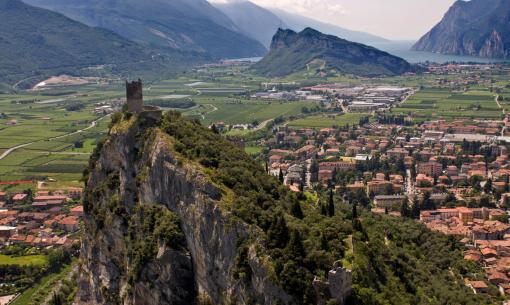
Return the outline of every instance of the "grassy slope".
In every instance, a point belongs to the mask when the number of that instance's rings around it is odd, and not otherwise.
[[[27,305],[38,304],[44,300],[52,290],[55,284],[59,281],[63,279],[71,270],[71,265],[67,265],[58,273],[52,273],[43,278],[34,286],[30,288],[23,293],[9,305]]]
[[[34,265],[43,265],[47,263],[47,258],[43,255],[32,255],[28,256],[12,257],[4,255],[0,255],[0,265],[17,265],[21,266]]]

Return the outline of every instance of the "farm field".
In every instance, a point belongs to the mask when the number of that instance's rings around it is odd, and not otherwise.
[[[337,116],[333,115],[322,115],[312,116],[288,122],[288,126],[291,128],[313,128],[317,129],[322,128],[329,128],[333,126],[344,126],[349,125],[358,124],[360,119],[371,115],[367,113],[348,113],[346,114]]]
[[[494,94],[486,90],[475,90],[464,92],[455,92],[447,89],[435,88],[427,88],[418,92],[398,107],[393,109],[392,112],[412,115],[418,118],[437,118],[441,117],[447,119],[461,118],[498,119],[502,117],[502,111],[496,103]]]
[[[312,107],[316,106],[313,102],[301,101],[292,102],[264,101],[253,100],[211,97],[199,97],[194,101],[198,104],[197,108],[182,112],[186,115],[199,118],[205,126],[219,121],[223,121],[227,124],[247,124],[256,121],[261,122],[269,119],[273,119],[279,116],[288,116],[301,114],[303,107]]]
[[[66,90],[55,88],[50,90],[34,92],[30,91],[22,92],[18,95],[8,94],[0,95],[0,151],[3,153],[12,148],[23,144],[23,146],[0,158],[0,180],[4,181],[15,180],[43,180],[50,178],[56,181],[55,188],[64,185],[80,186],[81,174],[85,166],[94,143],[105,134],[109,120],[107,116],[97,115],[92,112],[95,103],[121,97],[120,86],[116,89],[106,86],[95,88],[85,86]],[[93,125],[96,120],[97,124]]]
[[[501,102],[501,110],[495,100],[495,93],[490,92],[486,84],[475,85],[453,89],[440,88],[437,83],[438,77],[450,81],[460,77],[456,75],[414,75],[386,78],[369,79],[346,76],[320,77],[299,73],[283,79],[272,80],[245,73],[243,67],[209,69],[204,72],[191,72],[173,79],[144,83],[144,96],[146,101],[191,100],[189,109],[179,109],[184,115],[201,121],[204,127],[220,121],[230,125],[241,124],[262,123],[281,116],[287,118],[300,115],[302,118],[286,122],[292,128],[321,128],[357,124],[360,118],[371,114],[349,113],[341,116],[313,114],[307,117],[302,117],[304,107],[315,108],[318,104],[308,101],[270,101],[250,99],[248,95],[233,94],[230,89],[237,89],[251,93],[264,87],[265,82],[280,82],[291,88],[326,83],[346,83],[350,84],[407,86],[421,89],[404,103],[391,111],[397,114],[412,115],[415,121],[443,118],[449,120],[457,118],[477,119],[501,119],[504,110],[510,110],[510,100]],[[80,180],[90,154],[99,140],[106,135],[110,118],[102,115],[95,115],[92,110],[97,103],[125,98],[124,82],[120,80],[111,80],[100,84],[93,84],[69,86],[54,86],[47,90],[37,91],[20,91],[16,93],[0,94],[0,155],[16,146],[23,145],[0,160],[0,181],[15,180],[46,180],[48,189],[83,185]],[[510,90],[507,72],[491,76],[494,85],[499,87],[503,96],[510,98]],[[253,131],[231,130],[228,135],[245,136]],[[257,154],[261,150],[251,142],[246,151],[251,154]],[[3,186],[2,188],[13,189],[17,186]],[[73,105],[79,105],[78,109],[71,109]],[[100,119],[95,126],[91,123]]]
[[[123,98],[125,94],[124,83],[115,81],[109,84],[60,87],[53,87],[49,90],[37,91],[21,91],[17,94],[0,94],[0,154],[21,145],[0,160],[0,181],[23,180],[46,181],[49,189],[67,186],[81,186],[82,173],[97,142],[106,135],[110,117],[94,114],[93,109],[96,103]],[[260,80],[242,78],[234,80],[230,83],[224,79],[203,81],[189,77],[182,77],[177,79],[145,84],[144,95],[146,100],[161,99],[169,99],[186,96],[192,99],[196,106],[181,110],[186,116],[197,118],[205,125],[220,121],[230,124],[249,124],[253,122],[261,122],[281,116],[290,116],[300,114],[304,106],[313,107],[313,102],[277,102],[257,101],[235,97],[230,93],[214,93],[207,95],[199,90],[206,88],[244,88],[248,90],[256,90],[260,85]],[[26,188],[28,186],[3,186],[2,189]],[[71,105],[79,105],[78,109],[70,109]]]

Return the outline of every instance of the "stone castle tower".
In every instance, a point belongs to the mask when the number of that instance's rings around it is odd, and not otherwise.
[[[126,81],[126,95],[127,101],[128,111],[134,113],[142,113],[144,105],[143,104],[143,86],[142,82],[139,78],[138,81],[130,82]]]

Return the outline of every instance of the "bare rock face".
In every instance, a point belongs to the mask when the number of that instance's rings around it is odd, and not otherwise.
[[[510,22],[510,2],[506,0],[478,0],[466,1],[458,0],[449,10],[439,24],[426,34],[413,46],[413,50],[420,51],[426,51],[445,54],[507,59],[510,58],[510,27],[508,26]]]
[[[224,202],[222,192],[197,165],[177,157],[172,148],[172,138],[153,126],[145,126],[140,122],[132,119],[113,128],[109,138],[92,158],[84,203],[85,215],[85,231],[82,242],[81,273],[76,303],[81,305],[118,304],[130,305],[221,304],[292,304],[292,298],[272,281],[255,247],[249,248],[248,263],[252,271],[249,280],[237,280],[233,275],[236,267],[237,243],[249,236],[257,236],[257,230],[235,219],[223,208]],[[174,215],[179,220],[177,230],[168,231],[172,224],[167,215]]]

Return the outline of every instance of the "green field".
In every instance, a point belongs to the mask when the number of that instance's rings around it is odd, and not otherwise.
[[[46,256],[42,255],[35,255],[25,256],[13,257],[5,255],[0,255],[0,265],[17,265],[21,266],[36,265],[44,265],[48,262]]]
[[[217,122],[222,121],[228,124],[248,124],[254,121],[262,122],[269,119],[273,119],[279,116],[286,116],[297,115],[301,113],[303,107],[315,107],[315,103],[304,101],[289,102],[249,100],[245,99],[235,98],[205,97],[198,97],[195,101],[199,106],[195,108],[184,112],[185,115],[199,118],[205,126]]]
[[[313,128],[317,129],[322,128],[330,128],[334,126],[342,126],[358,124],[360,119],[363,117],[370,116],[370,114],[364,113],[349,113],[337,116],[327,115],[322,115],[312,116],[288,122],[288,126],[291,128]]]
[[[429,118],[444,118],[448,119],[463,118],[498,119],[502,117],[502,111],[496,103],[494,94],[486,90],[471,90],[464,92],[455,92],[449,89],[433,88],[427,88],[418,92],[398,107],[391,111],[395,113],[409,114],[416,117]]]
[[[256,100],[249,97],[252,93],[261,90],[264,82],[282,82],[291,89],[323,83],[342,83],[372,85],[392,85],[422,88],[399,107],[392,109],[393,113],[413,116],[416,121],[436,118],[501,119],[504,110],[510,110],[510,102],[501,102],[502,110],[495,101],[495,94],[490,92],[486,83],[453,89],[438,87],[438,78],[445,80],[463,79],[464,75],[416,75],[371,79],[341,75],[330,75],[323,77],[306,73],[298,73],[282,79],[271,80],[246,73],[246,66],[234,66],[193,71],[175,79],[146,82],[143,87],[146,100],[171,99],[176,96],[185,96],[195,103],[193,107],[180,110],[184,115],[201,121],[204,126],[221,121],[229,125],[262,123],[281,116],[292,119],[287,123],[294,128],[319,128],[357,124],[364,114],[350,113],[342,116],[316,115],[294,120],[292,117],[301,116],[304,108],[317,108],[317,103],[306,101],[270,101]],[[109,80],[102,84],[54,87],[43,91],[23,91],[0,95],[0,154],[16,146],[32,143],[14,151],[0,161],[0,180],[48,180],[48,188],[59,188],[65,186],[80,186],[81,174],[97,142],[105,136],[110,119],[105,117],[92,127],[92,122],[102,117],[92,112],[96,104],[123,98],[125,94],[124,83],[117,80]],[[508,72],[482,75],[482,78],[490,78],[504,96],[510,97]],[[240,88],[248,94],[214,93],[205,93],[204,88]],[[245,136],[253,131],[230,131],[232,135]],[[80,109],[71,111],[69,105],[82,104]],[[247,152],[255,154],[259,151],[255,148],[249,148]],[[25,188],[25,186],[9,188]]]

